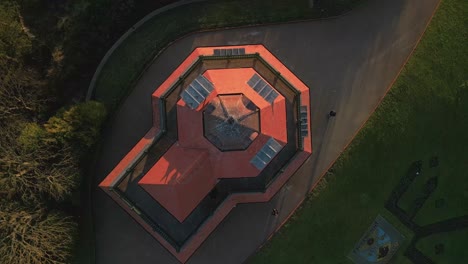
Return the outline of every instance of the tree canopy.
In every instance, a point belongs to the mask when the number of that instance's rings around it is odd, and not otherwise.
[[[17,62],[19,61],[21,57],[29,53],[32,48],[32,41],[21,21],[21,18],[18,5],[12,1],[5,0],[5,1],[0,2],[0,60],[11,60]]]
[[[0,204],[0,263],[11,264],[50,264],[67,263],[70,258],[73,245],[73,238],[76,231],[76,225],[72,218],[57,212],[47,212],[41,209],[29,209],[17,203]]]

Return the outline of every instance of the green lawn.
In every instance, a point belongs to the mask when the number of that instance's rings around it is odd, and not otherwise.
[[[95,91],[95,99],[105,103],[110,106],[115,106],[129,91],[142,71],[155,55],[172,41],[188,33],[200,30],[246,25],[280,22],[337,15],[355,6],[364,0],[339,0],[323,1],[324,8],[309,8],[309,0],[295,0],[291,1],[277,0],[258,0],[254,1],[246,0],[221,0],[192,4],[180,7],[166,12],[151,19],[130,36],[123,44],[116,49],[103,68],[96,82]]]
[[[436,154],[440,160],[440,177],[439,186],[417,216],[420,223],[434,221],[439,213],[443,213],[442,218],[468,213],[468,191],[467,186],[468,166],[468,87],[464,85],[468,80],[467,40],[468,32],[468,0],[443,0],[441,5],[425,36],[390,92],[361,132],[334,166],[334,174],[328,176],[326,185],[318,195],[312,195],[304,205],[286,225],[250,262],[255,264],[296,263],[351,263],[346,257],[350,251],[377,214],[381,214],[392,223],[410,240],[411,236],[401,225],[383,206],[398,181],[405,174],[411,163],[417,160],[427,161]],[[448,206],[441,212],[435,211],[432,205],[437,197],[446,197]],[[394,263],[410,263],[402,254],[404,250],[400,250]],[[439,263],[462,263],[445,260]]]
[[[451,158],[454,156],[443,153],[442,155],[450,158],[447,160],[441,160],[440,170],[440,174],[438,178],[438,185],[434,193],[429,198],[417,214],[414,220],[420,225],[425,225],[455,217],[456,217],[468,214],[468,160],[466,150],[468,142],[464,146],[461,140],[457,146],[456,139],[452,146],[448,145],[444,152],[450,152],[454,150],[465,151],[464,160],[462,155],[460,158]],[[436,206],[437,200],[443,200],[442,205]]]
[[[468,228],[466,229],[454,232],[442,233],[432,235],[424,238],[419,241],[416,245],[417,248],[427,256],[431,258],[435,263],[440,264],[464,263],[468,263],[468,252],[466,249],[468,242]],[[435,246],[439,244],[443,244],[444,249],[442,253],[436,254],[435,250]]]
[[[439,183],[441,177],[441,173],[440,173],[442,165],[436,166],[438,167],[430,168],[428,160],[423,160],[423,164],[421,174],[417,176],[408,189],[403,195],[398,202],[398,206],[402,209],[408,214],[412,215],[417,211],[416,204],[418,199],[424,199],[424,190],[427,182],[432,178],[437,177]],[[427,199],[425,204],[427,204]],[[434,203],[431,204],[434,205]]]

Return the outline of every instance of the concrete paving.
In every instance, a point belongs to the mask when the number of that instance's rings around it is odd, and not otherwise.
[[[151,94],[196,46],[208,46],[248,44],[263,44],[309,87],[311,91],[313,154],[303,167],[292,177],[269,203],[241,204],[236,207],[190,259],[188,263],[216,263],[231,264],[244,262],[271,234],[302,200],[310,188],[335,160],[374,110],[411,52],[440,0],[382,0],[372,1],[339,18],[327,20],[268,26],[264,26],[200,33],[188,36],[176,42],[157,58],[138,83],[134,90],[118,110],[112,123],[105,133],[101,158],[96,173],[96,190],[94,194],[96,241],[96,260],[97,264],[160,263],[178,263],[176,259],[142,228],[113,201],[98,189],[97,185],[120,160],[151,127]],[[326,114],[331,110],[338,112],[336,117],[328,119]],[[279,209],[279,216],[271,216],[272,208]]]

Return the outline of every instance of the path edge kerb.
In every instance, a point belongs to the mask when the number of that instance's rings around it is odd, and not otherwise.
[[[102,70],[102,69],[107,62],[110,57],[113,53],[132,33],[138,29],[143,25],[149,20],[158,15],[162,13],[181,6],[194,3],[207,1],[209,0],[181,0],[165,6],[157,9],[153,11],[149,14],[144,17],[135,24],[122,35],[111,47],[106,53],[103,58],[100,62],[94,74],[87,91],[86,97],[86,101],[91,100],[95,87],[96,81]],[[161,51],[167,48],[165,46]],[[143,71],[146,71],[146,67]]]
[[[91,100],[93,96],[97,79],[108,60],[116,49],[134,32],[142,26],[148,21],[161,13],[171,10],[175,8],[194,3],[207,2],[213,0],[182,0],[155,10],[141,19],[121,36],[111,47],[106,53],[97,68],[89,85],[85,99],[87,101]],[[305,19],[298,19],[285,22],[278,22],[256,23],[238,26],[232,26],[218,27],[207,29],[196,30],[178,37],[174,39],[158,51],[156,53],[152,59],[145,63],[145,67],[131,83],[135,84],[159,56],[168,48],[174,44],[174,43],[191,35],[199,33],[223,30],[245,28],[261,26],[266,26],[286,24],[292,24],[310,21],[332,20],[347,15],[359,6],[363,5],[367,1],[362,0],[354,7],[347,10],[340,14],[326,17],[321,17]],[[123,99],[120,97],[119,101]]]
[[[366,125],[369,120],[376,111],[381,104],[383,100],[390,91],[399,77],[420,43],[439,8],[442,0],[438,0],[438,2],[425,27],[423,31],[416,42],[413,48],[401,66],[398,72],[387,88],[384,94],[379,100],[372,111],[370,113],[365,121],[359,128],[351,138],[350,140],[340,152],[335,160],[332,161],[319,178],[314,184],[312,184],[304,198],[302,200],[280,224],[260,246],[243,262],[245,264],[249,262],[255,254],[257,254],[262,248],[266,246],[269,242],[278,232],[292,217],[297,211],[304,203],[315,188],[321,181],[330,169],[347,149],[351,144],[359,133]]]

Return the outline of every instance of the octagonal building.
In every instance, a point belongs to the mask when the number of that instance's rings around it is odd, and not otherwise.
[[[245,46],[207,47],[195,49],[169,77],[152,94],[153,114],[153,127],[116,166],[99,186],[110,196],[182,263],[187,260],[237,203],[267,202],[299,168],[312,153],[310,129],[310,108],[309,89],[262,45],[249,45]]]

